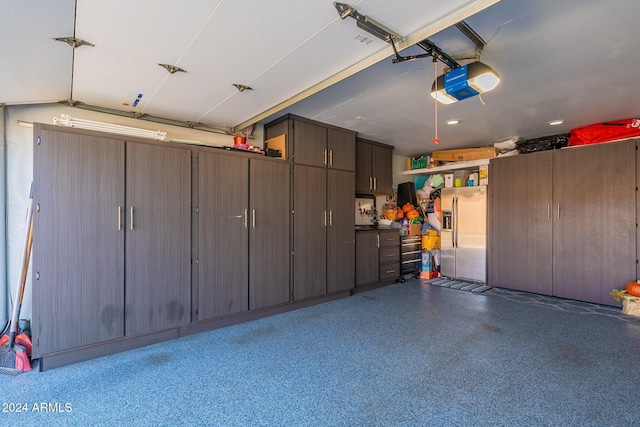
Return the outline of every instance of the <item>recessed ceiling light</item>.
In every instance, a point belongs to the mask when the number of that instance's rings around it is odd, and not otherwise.
[[[548,122],[548,125],[553,126],[555,126],[563,124],[566,121],[562,119],[557,119]]]
[[[455,125],[460,123],[462,121],[458,119],[451,119],[444,122],[448,125]]]

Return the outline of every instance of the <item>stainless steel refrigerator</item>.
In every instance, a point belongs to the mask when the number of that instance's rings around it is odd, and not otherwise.
[[[441,193],[442,225],[441,232],[441,261],[440,271],[441,275],[446,277],[485,283],[486,279],[487,191],[486,186],[474,186],[470,187],[464,187],[442,188]]]

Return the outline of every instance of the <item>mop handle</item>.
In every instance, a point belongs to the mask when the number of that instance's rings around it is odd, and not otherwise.
[[[9,347],[13,346],[18,329],[18,319],[23,297],[26,278],[26,269],[28,269],[28,262],[30,255],[31,244],[29,242],[32,238],[32,223],[33,219],[32,215],[33,207],[33,184],[32,182],[29,201],[27,212],[27,225],[25,231],[25,237],[20,265],[19,272],[19,278],[16,290],[16,299],[13,308],[9,333]]]

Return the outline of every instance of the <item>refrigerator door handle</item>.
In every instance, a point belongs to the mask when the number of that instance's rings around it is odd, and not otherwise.
[[[453,228],[454,228],[453,232],[454,238],[454,243],[453,247],[458,249],[458,198],[459,197],[455,196],[453,202],[453,220],[454,224]]]

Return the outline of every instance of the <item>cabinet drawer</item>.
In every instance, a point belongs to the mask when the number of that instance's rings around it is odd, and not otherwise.
[[[379,231],[380,241],[380,247],[399,246],[400,242],[400,236],[398,230],[391,230],[387,231]]]
[[[379,257],[380,265],[385,264],[393,263],[397,263],[399,259],[399,252],[398,247],[380,247]]]
[[[398,278],[400,275],[399,266],[396,262],[396,264],[381,265],[380,268],[380,275],[379,277],[381,281],[387,280],[389,279]]]

